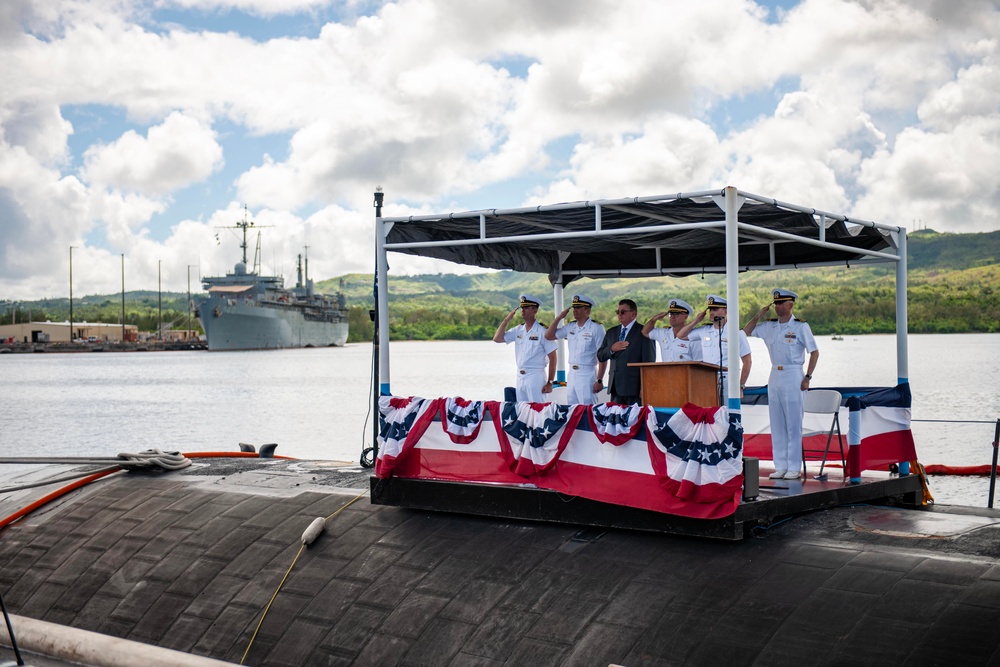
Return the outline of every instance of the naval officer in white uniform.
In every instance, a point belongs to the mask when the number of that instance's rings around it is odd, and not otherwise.
[[[730,333],[730,328],[727,320],[728,304],[727,300],[717,295],[709,294],[706,300],[706,308],[698,313],[693,322],[686,325],[678,332],[677,337],[689,337],[696,345],[699,340],[701,344],[701,360],[712,365],[720,365],[727,369],[720,374],[720,392],[724,397],[727,389],[728,366],[728,340]],[[738,328],[739,335],[739,353],[741,361],[740,387],[741,397],[752,365],[751,351],[746,334]],[[707,314],[713,322],[694,329],[705,319]]]
[[[522,294],[518,305],[503,319],[492,340],[497,343],[515,344],[515,354],[518,371],[516,382],[516,400],[520,402],[545,402],[545,394],[551,393],[556,369],[556,351],[558,344],[545,338],[545,326],[535,319],[541,301],[530,295]],[[508,325],[520,309],[523,323],[508,331]]]
[[[671,299],[668,303],[668,309],[651,317],[642,328],[642,334],[651,340],[658,342],[661,362],[701,361],[701,346],[699,341],[691,341],[686,338],[681,338],[676,335],[685,325],[693,309],[687,302],[680,299]],[[668,317],[669,327],[655,328],[656,321]]]
[[[567,404],[593,404],[597,401],[595,394],[603,388],[603,381],[598,379],[603,377],[607,362],[598,363],[597,352],[603,341],[605,334],[604,327],[589,318],[594,301],[588,297],[574,294],[571,306],[575,322],[560,326],[571,308],[564,309],[549,326],[545,334],[547,340],[566,339],[568,348]]]
[[[768,403],[775,472],[769,476],[773,479],[798,479],[803,462],[802,457],[803,392],[808,391],[819,354],[818,348],[810,327],[806,322],[793,317],[792,312],[798,294],[784,289],[775,289],[772,293],[773,302],[764,306],[744,327],[744,333],[762,338],[768,350],[772,366],[768,381]],[[778,318],[758,323],[773,305]],[[803,371],[804,359],[808,351],[809,355],[808,367]]]

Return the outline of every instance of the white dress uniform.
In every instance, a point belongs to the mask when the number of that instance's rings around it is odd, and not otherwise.
[[[594,404],[597,400],[592,388],[596,380],[597,352],[603,342],[605,331],[601,325],[588,318],[582,326],[575,322],[561,326],[555,332],[556,339],[567,339],[568,345],[567,404]]]
[[[660,360],[664,362],[691,361],[701,361],[701,346],[697,339],[680,339],[675,336],[672,328],[668,327],[654,328],[649,334],[649,339],[657,342],[660,353]]]
[[[720,332],[721,334],[721,366],[728,368],[729,364],[728,357],[728,340],[730,329],[730,324],[728,320],[721,331],[712,324],[702,326],[695,329],[689,336],[694,341],[701,341],[701,360],[707,363],[715,365],[720,365]],[[739,328],[739,354],[741,358],[751,353],[751,349],[745,333]],[[725,389],[729,371],[723,371],[721,381]]]
[[[529,331],[523,323],[512,329],[505,332],[504,341],[508,344],[515,343],[515,355],[518,371],[516,383],[516,401],[527,402],[545,402],[545,396],[541,391],[547,380],[548,354],[558,347],[557,341],[548,341],[544,336],[546,328],[536,321]]]
[[[768,381],[768,401],[773,457],[776,470],[799,471],[802,466],[802,428],[804,413],[801,385],[804,375],[803,366],[806,354],[819,350],[808,323],[794,318],[783,324],[775,319],[758,323],[751,334],[763,340],[768,350],[772,366]]]

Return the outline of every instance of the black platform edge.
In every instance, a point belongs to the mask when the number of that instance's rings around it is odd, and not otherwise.
[[[740,541],[757,525],[767,525],[783,517],[840,505],[862,503],[918,506],[921,490],[920,478],[913,476],[871,481],[814,492],[744,501],[733,515],[720,519],[696,519],[606,503],[530,487],[400,478],[378,479],[370,477],[371,503],[378,505],[502,518],[655,532],[686,536]]]
[[[917,508],[922,506],[922,485],[918,474],[880,479],[865,479],[859,484],[826,485],[820,490],[807,489],[786,495],[767,495],[752,501],[744,501],[737,509],[735,515],[738,521],[764,523],[782,517],[838,506],[859,503]]]

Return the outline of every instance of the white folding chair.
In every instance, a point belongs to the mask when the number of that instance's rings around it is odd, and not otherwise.
[[[805,413],[832,415],[832,421],[828,430],[807,430],[804,423],[803,432],[803,478],[807,476],[806,465],[806,452],[814,453],[823,452],[823,458],[819,474],[815,478],[821,480],[828,478],[824,471],[833,436],[836,431],[842,469],[846,469],[846,464],[839,421],[839,415],[842,399],[840,392],[833,390],[811,390],[804,393],[803,401]],[[828,434],[825,450],[811,449],[805,449],[805,438],[812,436],[824,434]]]

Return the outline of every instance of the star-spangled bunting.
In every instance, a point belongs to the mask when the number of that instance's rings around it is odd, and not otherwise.
[[[379,447],[376,465],[376,477],[385,478],[389,476],[398,459],[402,459],[425,432],[440,404],[441,398],[432,400],[416,397],[407,398],[383,396],[379,398],[380,428],[378,441]]]
[[[732,494],[742,488],[742,429],[738,413],[731,414],[724,408],[701,408],[689,403],[663,423],[654,411],[650,411],[646,422],[652,462],[656,473],[663,476],[663,486],[683,500],[694,502],[715,502]]]
[[[498,437],[505,441],[513,457],[515,473],[526,476],[543,473],[553,466],[566,446],[587,406],[572,406],[547,403],[506,402],[502,404]]]
[[[469,444],[477,438],[485,414],[483,401],[469,401],[459,397],[453,398],[447,398],[442,401],[442,426],[452,441],[459,444]]]
[[[635,438],[642,427],[649,409],[647,406],[631,405],[624,405],[612,403],[591,405],[588,413],[591,429],[600,442],[620,446]]]

